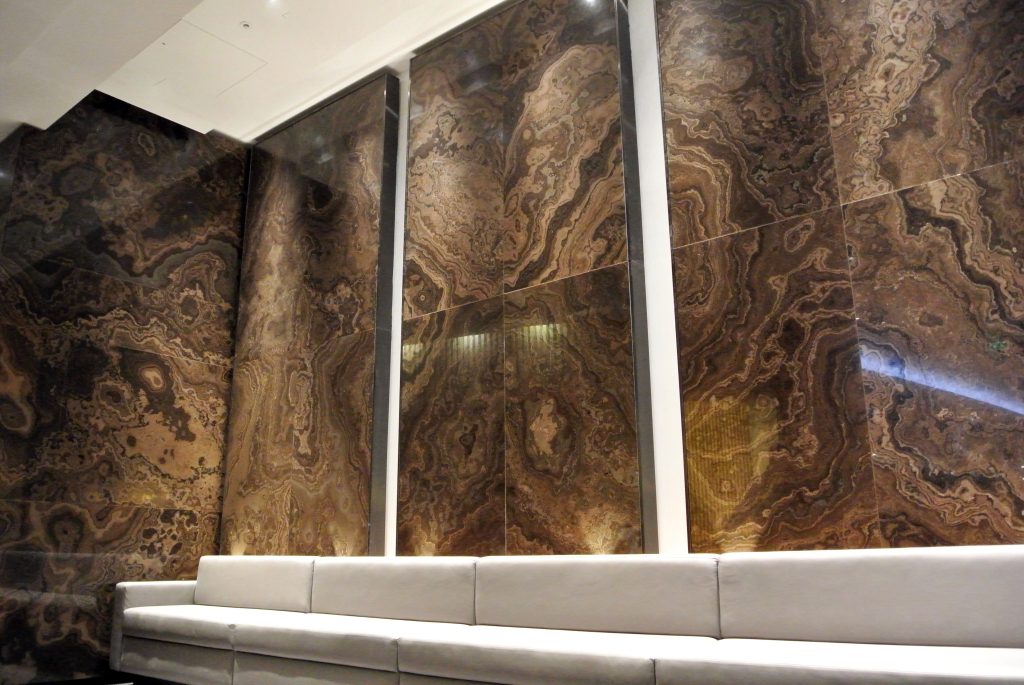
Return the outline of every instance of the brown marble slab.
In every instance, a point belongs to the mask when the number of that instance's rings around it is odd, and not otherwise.
[[[502,14],[505,56],[515,74],[504,113],[504,230],[502,253],[505,291],[511,291],[626,261],[625,207],[620,124],[619,69],[614,0],[537,0],[518,4]]]
[[[299,121],[257,146],[253,165],[249,212],[249,228],[243,272],[246,290],[242,302],[239,338],[242,345],[265,341],[274,331],[247,331],[247,327],[267,309],[278,314],[294,315],[289,309],[277,310],[289,301],[275,301],[280,288],[300,288],[311,310],[305,317],[294,317],[305,326],[311,317],[323,335],[344,335],[373,328],[374,322],[384,135],[384,82],[382,77]]]
[[[510,79],[502,62],[502,21],[494,18],[411,60],[410,108],[407,177],[404,292],[403,317],[408,318],[495,296],[501,293],[502,267],[499,256],[504,228],[504,145],[503,116]]]
[[[515,5],[415,57],[412,68],[404,317],[410,318],[625,261],[626,248],[614,2],[610,0],[533,0]]]
[[[82,594],[55,593],[0,588],[0,629],[4,636],[4,655],[0,662],[0,682],[10,685],[37,682],[59,682],[93,676],[108,670],[107,639],[99,637],[111,619],[111,611],[100,606],[95,597]]]
[[[234,305],[226,302],[212,303],[201,297],[181,279],[186,271],[176,272],[172,280],[175,287],[156,289],[82,270],[59,261],[44,260],[26,270],[10,259],[0,255],[0,315],[8,323],[47,329],[66,338],[87,340],[99,345],[114,345],[221,366],[230,366],[232,356]],[[191,280],[206,279],[212,288],[215,271],[209,271]],[[195,261],[189,268],[202,269],[201,261]]]
[[[854,201],[1022,156],[1024,148],[1024,6],[1014,0],[850,0],[843,2],[816,0],[819,15],[820,47],[827,82],[838,177],[843,202]]]
[[[254,155],[236,354],[236,380],[233,392],[222,549],[226,553],[273,554],[367,554],[375,316],[384,144],[384,77],[340,98],[260,143]]]
[[[2,244],[3,227],[6,223],[4,216],[10,203],[18,151],[20,146],[20,140],[27,127],[20,127],[0,141],[0,244]]]
[[[61,337],[45,329],[0,323],[0,498],[23,495],[31,478],[39,474],[40,457],[59,436],[67,423],[63,397],[67,361],[70,345]]]
[[[291,515],[291,478],[294,468],[292,457],[292,426],[289,412],[265,410],[272,402],[281,405],[289,401],[287,382],[294,368],[281,350],[277,355],[266,354],[254,359],[237,358],[234,366],[225,469],[225,484],[221,554],[288,554],[290,549]]]
[[[99,502],[219,512],[221,505],[222,474],[229,372],[221,367],[124,348],[96,346],[87,342],[73,341],[67,351],[66,370],[55,379],[43,373],[35,377],[44,385],[20,403],[11,403],[12,416],[32,415],[34,407],[41,407],[36,426],[23,428],[20,441],[6,435],[0,450],[5,455],[0,470],[4,477],[0,497],[84,504]],[[15,415],[18,406],[28,407]]]
[[[222,547],[224,553],[348,555],[367,554],[372,414],[374,331],[368,331],[325,341],[317,347],[302,345],[261,354],[257,359],[241,360],[236,364],[228,454]]]
[[[202,514],[180,510],[114,506],[103,504],[77,505],[0,500],[0,631],[5,637],[0,676],[5,683],[48,681],[93,675],[104,671],[110,636],[114,584],[124,580],[156,580],[194,577],[200,555],[213,552],[218,522],[217,513]]]
[[[246,158],[244,146],[218,137],[205,137],[95,93],[45,131],[22,129],[10,179],[0,203],[0,635],[0,682],[50,681],[104,673],[113,586],[117,581],[194,575],[199,555],[215,551],[220,508],[223,454]]]
[[[632,346],[626,265],[619,265],[512,293],[504,299],[506,413],[505,422],[507,473],[507,554],[640,553],[639,474],[635,424]]]
[[[298,442],[292,479],[291,508],[292,553],[328,556],[368,554],[369,494],[373,414],[374,330],[326,341],[304,360],[310,385],[307,397],[295,397],[293,422],[306,430],[295,430]]]
[[[398,553],[416,555],[474,555],[503,554],[505,549],[505,449],[502,421],[504,402],[502,370],[502,298],[494,298],[404,322],[402,346],[402,380],[399,470]]]
[[[805,214],[838,204],[824,77],[816,48],[815,0],[725,0],[657,0],[657,15],[673,247],[676,247]]]
[[[240,144],[218,136],[202,136],[102,94],[94,92],[46,131],[30,131],[23,135],[1,251],[26,269],[43,260],[60,260],[97,273],[158,288],[178,289],[182,284],[197,289],[196,296],[216,305],[235,302],[237,262],[245,188],[245,148]],[[213,289],[199,290],[212,279]]]
[[[1024,360],[1024,169],[1020,163],[1009,163],[852,204],[846,208],[847,231],[854,266],[853,276],[883,532],[893,545],[1024,543]]]
[[[751,550],[866,547],[880,544],[852,299],[840,209],[833,209],[677,249],[673,252],[681,385],[683,403],[691,550],[699,552]]]

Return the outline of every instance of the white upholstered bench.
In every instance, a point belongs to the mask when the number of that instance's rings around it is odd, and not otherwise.
[[[510,685],[641,685],[740,684],[1024,683],[1024,546],[760,553],[672,556],[425,558],[203,557],[196,581],[121,583],[117,588],[110,662],[114,670],[186,683],[236,683],[459,685],[490,683]]]

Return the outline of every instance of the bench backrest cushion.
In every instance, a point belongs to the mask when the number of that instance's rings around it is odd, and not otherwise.
[[[680,557],[647,555],[569,556],[535,557],[487,557],[478,561],[476,611],[478,624],[595,631],[693,635],[717,637],[719,633],[716,556],[694,554]]]
[[[397,557],[327,558],[316,559],[313,576],[312,611],[321,613],[472,624],[474,620],[474,591],[476,559],[471,557]]]
[[[195,592],[195,603],[207,605],[306,612],[310,611],[310,600],[314,557],[280,556],[205,556],[200,559]]]
[[[725,638],[744,638],[957,646],[1024,647],[1024,579],[1024,546],[1003,546],[792,552],[731,553],[722,555],[719,566],[722,633]]]

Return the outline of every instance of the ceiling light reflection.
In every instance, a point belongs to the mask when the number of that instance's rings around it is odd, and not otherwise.
[[[991,389],[969,385],[961,380],[939,374],[913,370],[896,364],[888,364],[876,355],[861,355],[861,363],[863,370],[878,373],[893,378],[924,386],[1003,409],[1019,415],[1024,415],[1024,400],[1007,395]]]

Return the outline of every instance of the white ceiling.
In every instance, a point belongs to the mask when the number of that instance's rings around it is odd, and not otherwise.
[[[503,0],[0,0],[0,140],[22,121],[44,129],[95,88],[201,132],[213,130],[247,141],[379,68],[399,63],[418,47]]]
[[[45,129],[132,58],[176,23],[180,18],[199,4],[199,0],[167,0],[140,2],[136,0],[0,0],[0,140],[22,122]]]
[[[379,68],[396,63],[424,43],[493,6],[502,0],[233,0],[204,0],[167,32],[99,86],[101,91],[200,131],[213,129],[242,140],[249,140]]]

